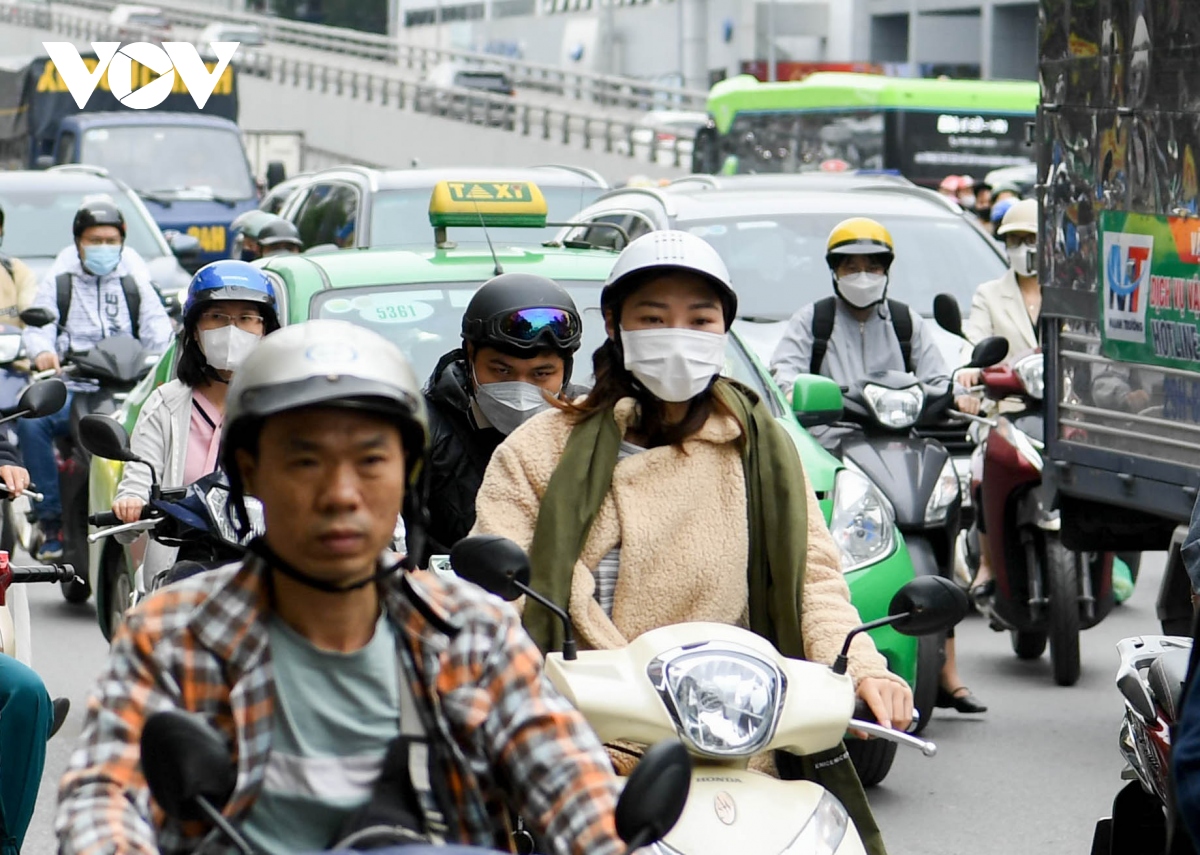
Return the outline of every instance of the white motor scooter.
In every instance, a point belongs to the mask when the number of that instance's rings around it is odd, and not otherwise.
[[[524,594],[547,606],[564,621],[564,652],[548,654],[545,668],[550,681],[582,712],[604,742],[623,740],[649,744],[677,736],[694,758],[690,794],[680,822],[651,850],[667,855],[743,852],[842,855],[866,851],[841,802],[815,782],[779,779],[747,768],[753,756],[778,748],[805,756],[835,749],[850,727],[915,748],[932,757],[937,749],[931,742],[854,718],[855,691],[846,670],[849,645],[856,634],[886,624],[903,633],[922,635],[947,629],[965,616],[968,606],[965,594],[949,580],[934,576],[918,577],[897,592],[886,617],[854,629],[847,638],[841,655],[832,667],[783,657],[769,642],[748,630],[722,624],[692,623],[660,628],[641,635],[622,650],[576,652],[567,615],[528,587],[529,559],[515,543],[496,536],[473,536],[457,543],[449,559],[455,573],[510,601]]]

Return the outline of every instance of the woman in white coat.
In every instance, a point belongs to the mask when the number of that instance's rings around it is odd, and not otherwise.
[[[183,313],[183,327],[179,335],[176,377],[151,393],[143,407],[131,438],[132,451],[152,466],[163,488],[185,486],[216,470],[226,392],[231,375],[263,336],[279,328],[273,284],[261,270],[243,261],[223,260],[211,263],[196,273],[190,285]],[[131,462],[126,465],[112,510],[124,523],[138,520],[151,493],[151,474],[147,465]],[[178,549],[151,542],[147,548],[144,564],[151,575],[171,567]]]

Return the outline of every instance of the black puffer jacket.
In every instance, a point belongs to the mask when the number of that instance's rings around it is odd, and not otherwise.
[[[453,544],[467,535],[475,522],[475,499],[491,455],[506,436],[494,428],[478,429],[471,411],[470,381],[463,350],[455,350],[443,356],[437,365],[424,391],[429,413],[431,440],[429,496],[429,550],[431,554],[447,553]]]

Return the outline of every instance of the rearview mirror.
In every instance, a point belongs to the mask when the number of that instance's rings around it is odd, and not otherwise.
[[[889,606],[888,616],[904,615],[890,625],[897,631],[908,636],[928,635],[949,629],[958,623],[966,616],[969,605],[965,592],[951,580],[938,576],[922,576],[911,580],[897,591]]]
[[[792,409],[802,427],[809,428],[837,421],[843,415],[843,398],[840,386],[831,379],[820,375],[802,374],[796,378],[793,388]]]
[[[959,337],[963,337],[961,310],[957,301],[954,297],[948,294],[937,294],[933,301],[933,315],[936,323],[943,329]]]
[[[21,394],[13,411],[22,413],[22,417],[29,418],[39,418],[51,415],[60,411],[67,401],[67,390],[64,382],[58,378],[49,378],[30,385]]]
[[[476,535],[459,540],[450,550],[450,565],[457,575],[508,601],[517,600],[522,594],[517,585],[528,585],[530,578],[530,559],[521,547],[509,539],[495,535]]]
[[[993,336],[982,340],[973,348],[972,357],[966,368],[981,368],[993,366],[1004,360],[1008,354],[1009,344],[1005,337]]]
[[[89,453],[102,458],[125,462],[140,461],[139,457],[132,452],[129,445],[130,440],[129,435],[123,425],[106,415],[91,414],[83,417],[78,426],[80,442]]]
[[[631,852],[659,841],[675,826],[685,807],[689,795],[691,776],[691,760],[687,751],[678,740],[665,740],[649,748],[627,780],[618,802],[615,819],[618,834]]]
[[[230,798],[236,782],[236,767],[223,737],[199,715],[178,710],[171,710],[153,714],[144,725],[140,742],[142,769],[152,796],[168,815],[179,820],[190,821],[210,818],[198,805],[200,798],[219,810]]]
[[[280,161],[272,161],[267,164],[265,176],[267,189],[272,189],[279,184],[286,180],[287,175],[285,165]]]
[[[20,312],[19,317],[22,322],[27,326],[40,327],[48,325],[55,321],[55,316],[50,309],[42,307],[30,307]]]
[[[172,252],[182,267],[190,273],[194,273],[200,266],[201,245],[199,239],[191,235],[176,231],[164,235]]]

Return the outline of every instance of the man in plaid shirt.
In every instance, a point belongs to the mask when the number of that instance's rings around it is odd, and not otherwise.
[[[193,852],[212,829],[167,818],[150,797],[139,761],[139,738],[148,716],[165,709],[196,711],[225,736],[238,771],[236,786],[223,810],[262,853],[286,855],[329,848],[368,825],[407,825],[400,837],[509,849],[508,809],[518,810],[557,854],[606,855],[623,851],[615,830],[616,781],[602,746],[580,715],[544,679],[541,657],[511,608],[469,584],[403,572],[385,551],[402,508],[412,533],[421,516],[419,484],[428,436],[420,387],[401,353],[383,338],[346,322],[314,321],[285,328],[265,338],[238,371],[228,392],[221,459],[232,484],[231,504],[244,515],[243,494],[255,495],[263,504],[267,531],[246,561],[191,577],[157,592],[130,613],[114,640],[109,663],[90,698],[82,740],[62,781],[56,827],[62,855],[144,855]],[[409,799],[380,798],[380,780],[395,782],[403,772]]]

